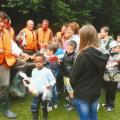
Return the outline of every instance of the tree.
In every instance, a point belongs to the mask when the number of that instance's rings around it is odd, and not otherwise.
[[[101,26],[106,25],[107,25],[111,28],[112,32],[119,32],[120,28],[119,23],[120,25],[120,9],[119,11],[120,6],[120,2],[117,0],[104,0],[106,1],[100,0],[6,0],[6,2],[2,2],[2,7],[9,9],[13,9],[17,11],[17,13],[21,13],[25,18],[29,18],[30,17],[35,19],[37,23],[39,21],[40,21],[45,18],[46,18],[51,22],[54,27],[58,29],[59,27],[65,23],[72,21],[75,21],[81,24],[91,23],[95,25],[98,30],[99,30]]]

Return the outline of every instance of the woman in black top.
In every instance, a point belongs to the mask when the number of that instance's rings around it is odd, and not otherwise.
[[[77,110],[79,114],[80,120],[97,120],[97,108],[98,100],[102,86],[102,80],[107,61],[109,57],[109,55],[106,55],[101,52],[98,44],[97,37],[97,33],[95,28],[91,25],[84,25],[80,30],[80,51],[74,64],[71,76],[70,82],[73,88],[74,92],[74,96],[75,97],[71,96],[74,100]]]

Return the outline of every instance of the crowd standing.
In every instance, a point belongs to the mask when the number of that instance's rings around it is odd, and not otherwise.
[[[16,113],[12,112],[9,105],[9,94],[19,97],[23,97],[27,94],[32,94],[33,98],[31,108],[32,116],[32,120],[38,120],[39,116],[39,107],[41,103],[43,114],[43,120],[49,120],[48,112],[54,109],[59,108],[58,99],[60,94],[65,94],[63,99],[67,99],[69,101],[67,105],[65,105],[66,110],[70,111],[76,109],[78,113],[80,120],[98,120],[97,112],[98,106],[102,106],[99,103],[99,98],[101,94],[101,90],[104,89],[105,97],[105,103],[101,104],[106,107],[108,112],[110,112],[114,109],[115,105],[115,101],[117,88],[120,89],[120,48],[120,34],[118,34],[116,40],[111,36],[109,34],[109,26],[102,26],[98,34],[94,26],[90,24],[84,25],[80,28],[80,25],[76,22],[70,22],[62,26],[60,31],[59,31],[54,35],[49,25],[49,21],[45,18],[37,27],[35,31],[34,21],[31,19],[26,22],[26,27],[24,28],[16,35],[14,30],[11,25],[11,20],[9,16],[4,12],[0,10],[0,111],[8,118],[15,118],[17,117]],[[20,71],[27,74],[21,76]],[[26,86],[30,86],[27,89]],[[20,85],[22,87],[17,87]]]

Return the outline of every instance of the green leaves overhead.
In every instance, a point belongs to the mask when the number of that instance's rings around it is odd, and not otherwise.
[[[112,31],[119,31],[120,29],[120,25],[119,27],[120,21],[120,4],[119,0],[6,0],[6,2],[2,2],[2,7],[7,8],[12,8],[16,10],[22,14],[26,16],[33,15],[34,18],[37,17],[37,19],[41,19],[46,18],[50,20],[55,27],[61,26],[63,24],[67,22],[74,21],[75,21],[81,24],[89,23],[93,23],[98,29],[103,25],[107,25],[111,27],[109,28],[112,28]]]

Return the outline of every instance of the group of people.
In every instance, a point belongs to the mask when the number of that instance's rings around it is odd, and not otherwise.
[[[58,93],[62,87],[60,84],[63,82],[65,94],[68,96],[69,100],[68,110],[75,107],[78,113],[80,120],[98,120],[97,112],[97,108],[99,104],[99,99],[101,92],[102,87],[105,91],[105,104],[102,106],[105,106],[109,112],[113,110],[115,102],[116,91],[119,84],[120,79],[119,75],[120,45],[120,35],[117,36],[117,40],[114,40],[109,34],[109,26],[104,26],[100,29],[100,33],[97,32],[94,26],[90,24],[84,25],[80,28],[79,24],[75,22],[71,22],[63,25],[60,32],[57,32],[54,36],[52,31],[49,27],[49,21],[45,19],[34,31],[34,20],[28,20],[25,28],[23,29],[16,35],[11,25],[11,21],[8,15],[4,12],[0,10],[0,107],[2,112],[6,117],[11,118],[16,118],[16,114],[12,112],[9,108],[9,91],[11,91],[11,87],[16,85],[12,85],[16,79],[12,80],[14,75],[10,75],[15,72],[15,68],[20,64],[25,65],[26,68],[24,72],[29,75],[30,79],[23,79],[28,84],[33,84],[33,88],[28,89],[30,93],[34,93],[31,108],[32,116],[32,120],[38,120],[39,114],[39,107],[41,102],[43,114],[43,120],[48,120],[48,110],[58,107]],[[14,91],[14,94],[18,96],[22,96],[22,93],[19,91]],[[26,61],[32,62],[35,64],[32,66],[27,66]],[[37,92],[33,91],[37,89]],[[47,98],[50,97],[50,99]]]

